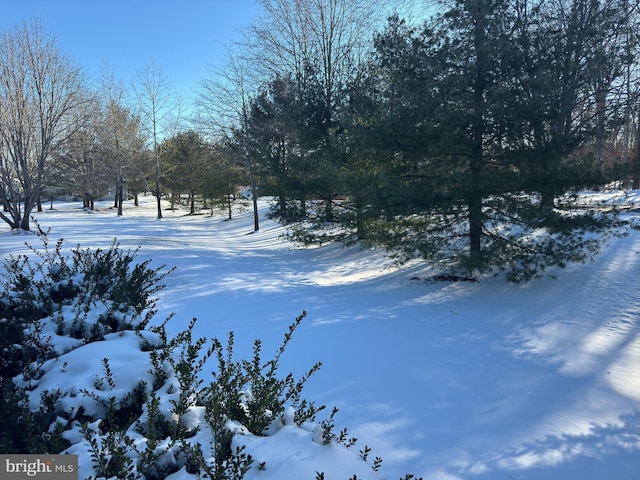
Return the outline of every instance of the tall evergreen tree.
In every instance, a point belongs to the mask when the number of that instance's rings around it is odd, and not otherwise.
[[[378,190],[371,199],[358,202],[369,207],[369,216],[380,219],[370,232],[372,241],[381,241],[395,248],[406,249],[407,253],[419,251],[426,255],[457,251],[469,266],[482,264],[482,239],[485,217],[482,201],[490,192],[489,180],[496,184],[496,130],[486,98],[495,96],[500,86],[501,64],[500,53],[504,39],[505,11],[502,2],[458,2],[455,7],[435,23],[420,30],[409,27],[396,16],[391,18],[387,30],[375,39],[376,50],[368,74],[351,96],[353,124],[349,127],[358,149],[364,146],[365,156],[377,151],[370,177]],[[361,179],[356,175],[349,191],[361,184]],[[466,248],[460,241],[466,237]]]

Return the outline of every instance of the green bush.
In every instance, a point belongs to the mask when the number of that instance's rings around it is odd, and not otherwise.
[[[52,322],[56,324],[55,334],[78,339],[77,345],[102,339],[106,334],[118,331],[144,329],[155,312],[155,295],[163,286],[160,282],[173,269],[149,268],[150,261],[136,262],[136,251],[122,250],[116,241],[106,250],[72,249],[70,256],[63,253],[63,239],[50,246],[47,234],[40,229],[41,250],[27,244],[33,255],[12,255],[5,260],[0,275],[0,347],[2,354],[0,365],[0,406],[3,418],[0,453],[35,453],[52,449],[50,443],[58,440],[37,439],[50,423],[44,424],[53,414],[53,402],[42,400],[38,413],[25,416],[25,410],[30,410],[23,393],[11,380],[18,375],[28,382],[39,377],[39,365],[65,352],[55,349],[50,330],[44,328]],[[90,318],[91,311],[99,311],[97,318]]]
[[[291,324],[273,358],[263,361],[262,342],[256,339],[251,360],[233,359],[234,335],[230,331],[225,345],[216,338],[210,340],[194,337],[195,318],[180,334],[170,339],[165,328],[171,317],[155,327],[148,324],[155,312],[155,295],[163,286],[160,281],[172,270],[149,268],[149,262],[135,263],[136,251],[122,251],[115,240],[108,250],[73,249],[68,257],[63,252],[61,239],[52,248],[43,234],[43,250],[30,249],[37,257],[34,262],[26,255],[13,256],[5,261],[0,302],[0,330],[3,353],[0,398],[0,453],[75,453],[92,459],[90,478],[161,480],[183,468],[197,478],[220,480],[242,479],[255,461],[242,447],[234,449],[232,441],[237,432],[259,436],[272,434],[284,425],[311,426],[323,408],[301,398],[305,383],[321,366],[317,362],[299,379],[279,373],[281,358],[305,315],[305,311]],[[148,375],[129,391],[118,383],[110,358],[101,359],[102,374],[96,378],[91,388],[70,389],[62,385],[54,392],[39,389],[39,380],[53,368],[70,369],[67,359],[80,358],[69,354],[94,342],[106,341],[105,336],[118,332],[118,338],[133,339],[141,359],[148,358]],[[335,407],[329,418],[314,426],[314,440],[322,444],[336,442],[350,448],[357,442],[344,431],[334,433]],[[210,360],[215,366],[210,384],[203,385],[204,371]],[[367,463],[370,450],[366,445],[359,457]],[[376,472],[382,462],[377,456],[370,467]],[[268,462],[263,461],[255,467],[264,471]],[[83,402],[66,401],[81,395]]]

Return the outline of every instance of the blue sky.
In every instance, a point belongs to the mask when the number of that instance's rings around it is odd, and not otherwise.
[[[238,30],[251,22],[257,9],[254,0],[1,0],[0,15],[0,30],[4,31],[36,16],[46,29],[56,36],[62,49],[66,51],[92,76],[99,74],[102,63],[106,62],[120,79],[128,83],[137,70],[141,69],[146,61],[152,60],[159,64],[181,95],[187,96],[200,80],[207,76],[208,66],[220,64],[225,54],[225,45],[240,38]]]

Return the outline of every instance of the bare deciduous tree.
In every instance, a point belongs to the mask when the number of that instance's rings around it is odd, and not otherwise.
[[[196,92],[196,99],[195,120],[205,131],[210,140],[222,143],[235,143],[239,146],[238,159],[244,166],[248,174],[253,206],[254,231],[259,231],[259,220],[257,200],[258,194],[255,175],[254,162],[247,146],[247,126],[250,108],[251,92],[255,90],[250,73],[250,66],[246,58],[236,52],[228,51],[225,65],[219,68],[211,68],[209,77],[201,81]]]
[[[385,14],[383,9],[377,8],[376,2],[361,0],[258,0],[262,11],[257,20],[246,32],[246,47],[259,74],[266,78],[291,75],[298,83],[300,90],[306,89],[309,74],[318,77],[322,85],[327,118],[329,123],[333,116],[337,92],[352,76],[364,51],[368,47],[374,27]]]
[[[124,83],[116,80],[111,71],[105,68],[101,77],[102,117],[102,127],[98,133],[101,148],[102,162],[110,172],[111,177],[115,184],[115,205],[118,215],[122,215],[125,185],[137,162],[142,156],[144,145],[140,118],[136,115],[127,106]]]
[[[0,198],[6,211],[0,213],[0,218],[14,229],[30,230],[30,213],[39,200],[51,153],[75,131],[74,111],[86,100],[84,93],[84,78],[80,69],[59,47],[55,38],[46,32],[36,19],[28,23],[24,22],[13,30],[3,33],[0,39]]]
[[[159,142],[162,130],[170,130],[167,136],[174,134],[180,121],[180,100],[175,94],[172,84],[160,66],[151,60],[146,63],[138,73],[134,81],[134,89],[138,103],[142,123],[147,128],[152,139],[155,165],[155,193],[157,201],[157,218],[162,219],[160,180],[160,161]]]

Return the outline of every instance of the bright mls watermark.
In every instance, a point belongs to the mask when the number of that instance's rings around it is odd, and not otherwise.
[[[61,480],[78,480],[78,455],[46,455],[12,454],[10,455],[0,455],[0,479],[5,480],[34,479]]]

